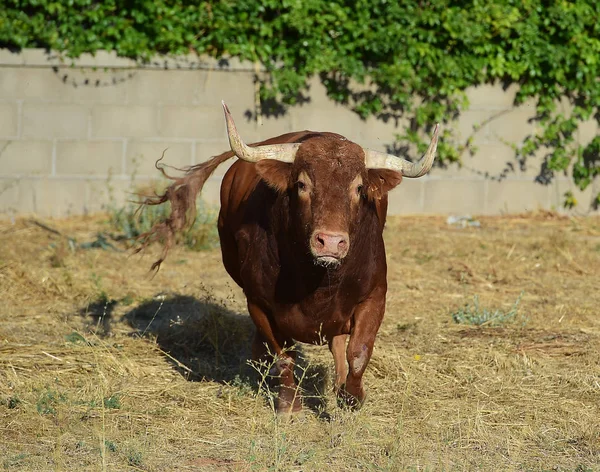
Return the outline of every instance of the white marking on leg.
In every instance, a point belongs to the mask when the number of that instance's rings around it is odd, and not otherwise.
[[[363,343],[361,350],[361,352],[356,355],[354,355],[352,365],[352,369],[355,374],[357,374],[363,370],[367,361],[367,354],[368,350],[367,346]]]

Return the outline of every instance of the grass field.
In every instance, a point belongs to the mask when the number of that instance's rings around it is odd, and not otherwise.
[[[47,222],[46,229],[30,219],[0,223],[0,468],[18,471],[82,470],[221,471],[569,470],[600,470],[600,218],[566,218],[547,212],[512,217],[480,218],[481,228],[448,227],[443,217],[391,218],[385,232],[389,264],[388,308],[365,379],[369,398],[358,413],[338,409],[331,388],[333,362],[326,347],[304,346],[298,371],[306,397],[304,413],[287,422],[276,417],[270,405],[270,392],[258,387],[263,379],[247,361],[253,328],[247,315],[243,295],[225,273],[218,248],[198,253],[175,248],[155,278],[147,273],[159,247],[142,256],[132,256],[123,243],[97,236],[110,230],[103,215]]]

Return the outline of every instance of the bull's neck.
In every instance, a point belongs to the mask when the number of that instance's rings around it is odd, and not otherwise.
[[[279,263],[281,272],[284,277],[291,279],[295,279],[302,284],[315,289],[322,286],[331,286],[339,284],[345,273],[346,261],[343,261],[337,268],[328,268],[315,264],[315,260],[308,249],[306,241],[297,241],[297,237],[291,231],[281,232],[278,238],[279,256]]]
[[[280,275],[290,281],[295,281],[297,285],[303,286],[307,291],[323,288],[335,288],[349,278],[355,278],[367,264],[376,257],[378,243],[377,234],[381,235],[375,214],[369,216],[357,228],[348,254],[337,268],[329,268],[317,265],[308,247],[307,241],[300,240],[298,235],[285,217],[278,219],[278,224],[274,227],[275,232],[274,237],[277,241]]]

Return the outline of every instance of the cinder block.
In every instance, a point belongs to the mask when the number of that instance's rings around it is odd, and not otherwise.
[[[526,137],[535,133],[536,128],[534,123],[528,122],[535,114],[535,110],[527,107],[514,108],[511,112],[499,116],[489,123],[489,142],[506,142],[510,144],[520,144]]]
[[[82,68],[60,68],[57,73],[63,85],[61,100],[76,103],[123,104],[126,100],[126,88],[135,72],[127,69],[101,69],[97,70]]]
[[[37,213],[39,209],[38,206],[38,202],[42,197],[42,201],[45,195],[40,196],[40,192],[37,186],[42,181],[37,179],[20,179],[18,187],[17,198],[15,205],[19,214],[28,214]],[[39,213],[42,217],[47,215]]]
[[[0,77],[0,99],[10,100],[21,99],[25,99],[32,102],[55,102],[68,101],[68,97],[69,87],[61,81],[59,75],[50,68],[12,67],[3,68]]]
[[[157,120],[157,108],[150,106],[137,106],[97,105],[92,108],[92,136],[97,137],[152,137],[156,136],[158,131]]]
[[[581,144],[587,144],[597,136],[600,132],[599,128],[598,123],[595,119],[590,119],[580,124],[577,133],[578,142]]]
[[[175,104],[189,104],[197,102],[199,89],[202,85],[202,73],[207,72],[168,70],[141,70],[137,69],[134,73],[132,78],[126,82],[127,96],[127,102],[134,105]]]
[[[18,193],[19,179],[0,179],[0,220],[20,212],[17,206],[18,198]]]
[[[491,108],[495,109],[512,108],[518,88],[516,85],[511,85],[505,91],[500,84],[484,84],[476,87],[471,87],[466,90],[466,93],[470,103],[470,110],[487,109]]]
[[[212,157],[222,154],[224,152],[229,150],[229,144],[225,139],[223,142],[219,141],[201,142],[196,142],[194,164],[205,162]],[[229,168],[237,159],[236,157],[232,157],[232,158],[220,165],[214,172],[213,176],[220,177],[224,175]]]
[[[85,206],[86,182],[82,180],[64,179],[41,179],[25,180],[20,181],[17,207],[21,213],[33,213],[47,217],[62,217],[74,214],[80,214],[84,212]]]
[[[344,107],[331,103],[332,104],[306,105],[291,109],[289,113],[291,117],[294,130],[301,130],[324,131],[337,133],[355,142],[361,139],[365,134],[365,123],[355,113]]]
[[[18,103],[14,102],[0,102],[0,137],[5,138],[13,138],[18,136],[19,107]]]
[[[460,179],[443,179],[437,180],[429,179],[424,182],[424,199],[423,212],[431,214],[481,214],[485,213],[485,189],[486,181],[482,179],[458,180]]]
[[[503,111],[477,109],[473,110],[469,109],[461,113],[458,120],[450,125],[456,134],[460,144],[463,145],[471,136],[476,145],[480,143],[485,143],[489,136],[489,125],[488,120],[494,121],[494,116],[498,116],[499,113],[503,113]]]
[[[334,102],[327,96],[327,90],[318,76],[312,76],[308,81],[308,90],[306,93],[309,99],[308,105],[317,106],[326,105]]]
[[[58,141],[56,147],[56,173],[59,175],[89,175],[106,176],[110,174],[121,174],[123,170],[123,145],[121,141],[89,141]]]
[[[86,212],[91,213],[105,211],[121,208],[130,200],[129,195],[125,193],[124,189],[129,187],[129,182],[122,179],[111,178],[106,180],[90,180],[86,181],[86,192],[82,196],[85,200],[85,208]]]
[[[234,58],[221,57],[217,59],[206,54],[200,55],[193,53],[188,54],[175,56],[169,55],[158,54],[150,58],[148,62],[144,63],[142,67],[147,70],[197,70],[202,69],[209,70],[235,70],[254,71],[252,62],[241,62]],[[260,71],[265,69],[261,66]]]
[[[134,67],[137,65],[134,60],[122,57],[118,57],[115,51],[98,50],[94,55],[88,53],[84,53],[76,59],[72,60],[72,64],[78,67],[103,68],[129,68]]]
[[[532,156],[527,156],[524,160],[517,162],[513,156],[513,161],[517,169],[514,176],[522,178],[528,177],[533,180],[540,175],[547,151],[548,150],[542,149],[536,153]]]
[[[565,115],[569,115],[573,112],[574,105],[567,96],[562,96],[557,100],[555,102],[557,106],[557,111]]]
[[[55,70],[50,68],[9,68],[2,69],[0,76],[0,99],[10,100],[19,99],[25,99],[29,103],[41,102],[76,103],[80,102],[119,103],[124,103],[126,98],[125,85],[133,71],[120,69],[100,70],[60,67]]]
[[[550,206],[555,209],[565,211],[564,205],[564,194],[568,191],[572,192],[577,202],[577,206],[572,209],[576,213],[584,213],[590,211],[592,202],[600,191],[600,184],[597,182],[589,185],[586,189],[582,191],[575,185],[571,179],[560,176],[554,178],[552,182],[548,185],[550,197]]]
[[[225,71],[211,70],[207,71],[197,71],[198,78],[200,86],[198,92],[198,104],[204,107],[216,108],[215,112],[222,115],[221,106],[221,100],[225,101],[236,119],[248,110],[254,111],[255,96],[254,73],[240,71],[233,73]]]
[[[127,145],[125,174],[129,176],[133,175],[146,176],[158,178],[162,175],[155,167],[156,161],[162,157],[164,151],[164,157],[160,163],[178,168],[186,167],[193,163],[192,148],[192,143],[175,143],[148,141],[130,140]],[[177,174],[177,172],[167,168],[165,172]]]
[[[99,180],[91,180],[87,182],[85,205],[86,211],[90,213],[102,211],[107,211],[111,209],[119,209],[129,205],[134,206],[143,198],[138,194],[143,189],[154,188],[154,181],[146,179],[113,178],[105,181]]]
[[[216,114],[214,108],[183,106],[165,106],[160,109],[160,125],[159,132],[160,136],[178,138],[217,139],[226,138],[225,127],[225,122],[221,111]]]
[[[22,63],[27,66],[50,66],[52,63],[51,56],[46,49],[42,48],[23,48],[20,53],[22,57],[23,61]]]
[[[222,179],[218,177],[212,177],[206,182],[201,195],[202,200],[209,205],[220,206],[220,188]]]
[[[21,65],[23,62],[23,55],[19,52],[13,52],[8,49],[0,48],[0,63],[2,66],[17,65]]]
[[[387,121],[373,117],[369,117],[363,122],[361,122],[360,131],[356,136],[348,136],[348,138],[363,145],[364,142],[372,142],[381,143],[381,146],[385,147],[385,146],[395,142],[397,135],[402,133],[407,121],[403,119],[388,118]]]
[[[195,156],[193,162],[193,164],[201,163],[206,161],[212,157],[219,155],[230,150],[230,145],[226,138],[221,139],[223,140],[219,140],[195,141]]]
[[[515,153],[509,146],[502,144],[478,144],[476,154],[472,157],[466,152],[462,159],[463,169],[456,166],[449,166],[448,171],[444,171],[444,175],[452,176],[456,176],[460,175],[471,178],[476,177],[484,177],[490,179],[497,179],[505,176],[515,176],[519,171],[519,165],[515,158]]]
[[[462,167],[451,165],[443,171],[443,175],[449,177],[456,177],[458,176],[467,178],[478,177],[484,177],[490,180],[497,180],[498,178],[533,177],[539,175],[545,152],[542,151],[533,156],[529,156],[523,161],[521,157],[517,158],[513,149],[508,145],[501,143],[493,143],[489,144],[476,144],[477,153],[472,157],[467,151],[462,155]]]
[[[42,104],[33,104],[26,102],[23,105],[22,116],[22,134],[23,138],[85,138],[88,134],[88,121],[89,111],[86,107],[77,105],[52,104],[48,103]]]
[[[516,180],[508,179],[501,182],[488,182],[486,209],[486,214],[509,214],[535,210],[540,209],[548,209],[550,204],[550,187],[535,183],[532,179],[520,179]]]
[[[423,213],[423,201],[424,183],[422,179],[404,179],[399,185],[388,194],[388,215],[414,214]]]
[[[52,167],[52,161],[53,143],[50,141],[16,141],[0,141],[0,167],[3,175],[47,175],[51,173]]]
[[[262,116],[260,125],[253,120],[248,122],[245,118],[236,119],[236,126],[238,121],[243,121],[248,124],[244,127],[248,129],[248,135],[243,135],[243,139],[249,143],[263,141],[267,139],[298,130],[293,128],[292,119],[287,114],[279,117],[271,116]]]
[[[353,139],[347,138],[364,148],[380,152],[389,152],[396,156],[400,154],[394,152],[395,140],[391,139],[387,141],[379,140],[362,140],[358,141]]]

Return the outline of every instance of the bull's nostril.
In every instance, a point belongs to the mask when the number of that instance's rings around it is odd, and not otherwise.
[[[324,248],[325,246],[325,240],[320,235],[316,235],[315,240],[316,238],[317,246],[320,248]]]
[[[346,249],[347,245],[347,241],[346,241],[342,239],[338,243],[338,248],[342,250],[345,249]]]

